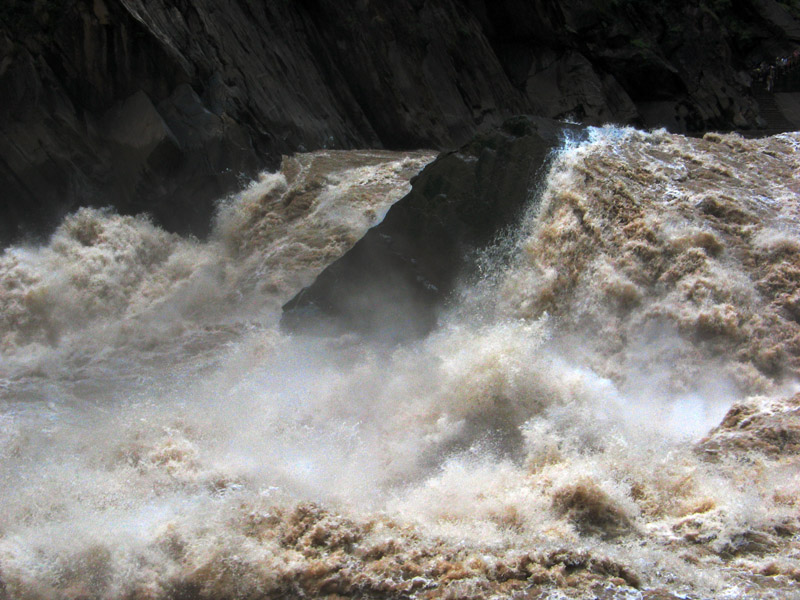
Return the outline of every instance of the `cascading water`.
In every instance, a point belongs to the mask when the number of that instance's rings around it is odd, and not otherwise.
[[[771,417],[796,414],[800,347],[800,135],[790,133],[759,141],[711,134],[701,140],[608,127],[559,150],[540,195],[516,231],[479,257],[481,277],[465,282],[435,331],[424,339],[394,347],[353,336],[284,335],[277,327],[278,307],[357,240],[408,188],[407,180],[434,157],[425,153],[331,152],[295,157],[220,209],[212,241],[200,242],[169,235],[145,220],[85,209],[67,219],[45,248],[10,247],[0,259],[0,505],[0,598],[238,598],[287,597],[544,598],[797,597],[800,436],[787,419],[781,445],[772,438]],[[734,402],[741,403],[706,437]]]

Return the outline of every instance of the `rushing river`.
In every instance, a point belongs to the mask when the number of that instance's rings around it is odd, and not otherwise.
[[[800,133],[757,140],[711,134],[701,139],[604,127],[579,143],[566,140],[517,229],[481,252],[475,277],[463,282],[430,336],[398,345],[350,335],[290,335],[279,330],[280,307],[380,220],[434,155],[378,151],[320,152],[284,159],[283,167],[221,204],[208,242],[178,237],[142,219],[86,208],[66,218],[47,245],[8,247],[0,263],[0,599],[311,598],[800,598],[800,386]]]

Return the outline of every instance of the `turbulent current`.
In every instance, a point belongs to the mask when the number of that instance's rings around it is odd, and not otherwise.
[[[593,129],[585,142],[565,140],[519,226],[483,250],[427,337],[399,345],[351,335],[287,334],[279,329],[280,307],[379,221],[433,154],[372,151],[312,153],[285,159],[281,168],[220,205],[211,238],[203,242],[166,233],[144,218],[85,208],[66,218],[47,245],[9,247],[0,260],[0,599],[28,599],[447,598],[800,598],[800,133],[755,140],[711,133],[700,139],[623,129]]]

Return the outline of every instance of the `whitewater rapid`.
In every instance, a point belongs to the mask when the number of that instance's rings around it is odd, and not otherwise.
[[[800,471],[791,429],[777,446],[769,435],[798,413],[800,337],[800,134],[785,134],[762,140],[712,134],[700,139],[629,129],[592,129],[586,141],[564,141],[519,227],[484,250],[428,337],[396,346],[352,336],[288,335],[278,328],[281,306],[379,221],[433,155],[427,153],[325,152],[286,158],[282,168],[221,205],[210,241],[171,235],[142,218],[86,208],[67,218],[46,246],[7,248],[0,261],[0,598],[272,598],[325,596],[444,598],[777,598],[800,597]]]

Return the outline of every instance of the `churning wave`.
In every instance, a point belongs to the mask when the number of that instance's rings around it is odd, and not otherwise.
[[[518,229],[482,253],[475,278],[465,281],[432,334],[399,346],[371,343],[357,336],[286,335],[277,328],[280,306],[359,239],[409,188],[408,180],[434,157],[428,153],[327,152],[296,156],[220,208],[211,241],[203,242],[168,234],[144,219],[85,208],[66,219],[47,246],[7,248],[0,260],[0,598],[265,598],[347,596],[374,598],[604,598],[798,597],[798,557],[800,308],[800,134],[784,134],[758,141],[711,133],[701,139],[604,127],[579,144],[566,140]]]

